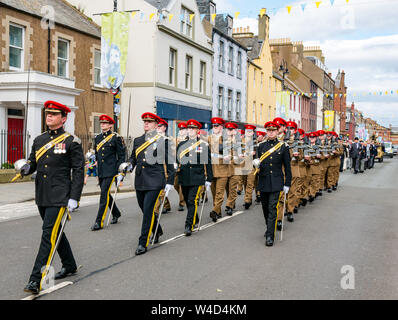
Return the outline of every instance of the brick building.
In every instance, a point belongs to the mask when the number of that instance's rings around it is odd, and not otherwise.
[[[345,84],[345,74],[344,70],[340,72],[340,70],[339,70],[335,80],[334,97],[334,109],[336,113],[340,118],[340,134],[345,135],[349,132],[348,131],[346,127],[346,111],[347,107],[346,104],[347,88]]]
[[[113,116],[113,96],[101,86],[99,78],[101,57],[101,35],[100,28],[67,2],[63,0],[32,0],[28,1],[8,0],[0,0],[0,93],[1,97],[0,108],[0,130],[7,130],[11,128],[21,130],[25,128],[30,135],[24,142],[20,141],[14,146],[6,146],[20,150],[9,161],[22,156],[22,149],[31,145],[33,138],[45,130],[43,103],[47,100],[55,100],[65,104],[72,109],[66,127],[68,131],[77,135],[93,134],[100,132],[98,117],[102,112]],[[55,22],[49,24],[48,17]],[[26,89],[29,85],[29,95]]]

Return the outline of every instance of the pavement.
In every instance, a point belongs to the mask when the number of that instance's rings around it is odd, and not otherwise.
[[[8,183],[0,184],[0,206],[31,201],[33,201],[35,197],[35,183],[33,179],[32,181],[28,182]],[[96,195],[100,194],[100,189],[97,178],[93,177],[89,177],[85,186],[84,185],[82,196]],[[123,184],[120,188],[121,192],[133,192],[133,174],[129,174],[124,178]]]
[[[398,187],[395,180],[398,175],[398,159],[386,159],[382,164],[375,163],[375,168],[362,174],[343,173],[340,180],[338,190],[330,194],[325,193],[296,214],[294,223],[287,223],[282,242],[278,240],[271,249],[264,245],[265,224],[260,205],[254,205],[248,210],[243,210],[243,195],[238,198],[234,215],[214,224],[209,217],[211,206],[211,196],[204,208],[202,230],[188,238],[183,236],[186,212],[177,212],[178,198],[176,191],[170,193],[172,212],[162,216],[161,223],[165,232],[160,243],[141,256],[134,256],[140,232],[142,216],[133,193],[124,193],[116,202],[123,215],[119,223],[97,232],[90,231],[98,206],[98,197],[84,197],[78,211],[74,213],[65,230],[77,261],[82,267],[76,275],[57,282],[71,281],[72,284],[39,298],[41,300],[91,299],[96,300],[110,299],[121,300],[135,299],[156,300],[202,300],[325,299],[329,300],[376,299],[398,299],[398,293],[398,214]],[[36,215],[27,218],[9,219],[0,223],[1,252],[0,256],[1,282],[0,299],[12,300],[25,298],[27,294],[23,292],[33,265],[41,237],[41,219]],[[62,266],[57,255],[53,264],[56,271]],[[348,276],[350,280],[348,287],[344,285]]]

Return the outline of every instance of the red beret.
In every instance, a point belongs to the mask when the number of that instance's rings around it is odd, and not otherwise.
[[[159,122],[158,125],[166,125],[164,126],[168,127],[168,122],[161,118],[159,118]]]
[[[268,121],[270,122],[265,123],[264,127],[265,129],[269,129],[273,130],[272,129],[276,130],[280,128],[280,125],[276,122],[272,121]]]
[[[300,135],[305,135],[305,131],[303,129],[299,128],[300,129],[296,129],[299,131]]]
[[[202,127],[202,125],[197,121],[193,119],[189,120],[187,122],[187,127],[190,128],[201,129]]]
[[[225,123],[225,122],[222,118],[218,117],[215,117],[211,119],[211,123],[213,124],[224,125]]]
[[[245,130],[240,130],[240,134],[243,135],[245,134]]]
[[[312,132],[307,135],[311,138],[316,138],[318,136],[316,132]]]
[[[287,126],[287,122],[282,118],[278,117],[276,118],[271,122],[273,122],[279,125],[280,126]]]
[[[296,131],[298,127],[297,124],[293,121],[288,121],[287,123],[286,121],[286,126],[289,127],[293,127]]]
[[[178,128],[181,129],[186,129],[187,128],[187,124],[185,122],[181,122],[178,124]]]
[[[327,133],[323,130],[318,130],[317,132],[318,136],[323,135],[324,135]]]
[[[103,114],[105,115],[101,115],[99,118],[100,123],[107,123],[114,124],[115,122],[112,118],[107,115]]]
[[[256,132],[258,137],[260,134],[261,136],[265,136],[266,133],[262,131],[258,131]]]
[[[64,105],[54,101],[46,101],[44,104],[45,109],[46,111],[55,112],[61,112],[70,113],[71,111],[71,109]]]
[[[147,112],[147,113],[142,114],[141,118],[143,119],[141,120],[148,121],[155,121],[159,123],[161,119],[161,118],[156,115],[152,113]]]
[[[225,128],[230,129],[238,129],[238,125],[234,123],[228,122],[230,123],[226,123],[225,126]]]
[[[256,126],[252,125],[248,124],[250,125],[245,125],[245,128],[248,130],[256,130]]]

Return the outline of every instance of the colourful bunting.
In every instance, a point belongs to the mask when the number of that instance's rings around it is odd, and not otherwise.
[[[235,19],[237,19],[239,17],[240,13],[241,12],[235,12]]]
[[[317,1],[319,2],[315,2],[317,8],[319,8],[319,7],[322,2],[323,1]]]
[[[288,6],[285,8],[287,8],[289,15],[291,12],[292,6]]]
[[[331,6],[333,6],[335,1],[336,0],[330,0]]]
[[[191,23],[193,19],[195,15],[195,14],[190,14],[189,17]]]
[[[151,13],[149,16],[149,20],[151,21],[155,14],[156,13]]]
[[[260,17],[262,18],[266,13],[266,9],[261,9],[260,12]]]
[[[306,3],[302,4],[301,5],[302,11],[304,12],[305,9],[307,5]]]
[[[170,14],[168,18],[169,18],[169,22],[173,19],[174,15],[172,14]]]

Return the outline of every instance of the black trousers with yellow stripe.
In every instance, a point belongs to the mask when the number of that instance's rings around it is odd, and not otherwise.
[[[110,190],[113,182],[116,180],[115,177],[107,177],[105,178],[99,178],[99,183],[101,191],[100,198],[99,208],[97,216],[96,221],[101,227],[102,229],[104,226],[104,221],[107,213],[108,207],[109,209],[112,207],[113,199]],[[118,218],[122,215],[121,214],[115,203],[112,210],[112,216]]]
[[[187,205],[187,209],[188,211],[185,224],[185,227],[190,227],[192,231],[194,227],[194,226],[198,221],[199,217],[198,216],[198,202],[200,198],[202,189],[203,189],[203,186],[181,186],[182,190],[182,193],[184,197],[184,200]]]
[[[271,237],[273,240],[275,237],[276,224],[277,214],[277,208],[278,202],[282,193],[280,192],[261,192],[260,194],[263,212],[266,224],[266,238]]]
[[[38,207],[40,215],[43,221],[41,242],[39,249],[29,281],[33,281],[40,282],[42,277],[42,271],[46,265],[50,263],[49,259],[55,248],[56,241],[61,227],[61,221],[66,209],[67,208],[53,207],[42,207]],[[62,262],[62,266],[68,270],[73,271],[77,268],[75,260],[69,243],[64,233],[63,232],[57,250]]]
[[[160,200],[161,195],[163,190],[154,190],[142,191],[136,190],[136,194],[138,203],[143,213],[143,219],[142,223],[141,234],[139,238],[139,245],[146,247],[148,247],[150,240],[151,234],[155,232],[156,227],[157,223],[157,215],[155,211],[157,204]],[[158,228],[158,232],[163,233],[161,226],[160,224]]]

